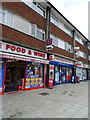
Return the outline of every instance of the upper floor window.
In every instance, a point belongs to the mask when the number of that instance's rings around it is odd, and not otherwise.
[[[58,47],[65,50],[65,41],[64,41],[60,39],[58,39]]]
[[[64,26],[64,31],[69,35],[72,37],[72,31],[66,26]]]
[[[45,12],[46,14],[45,9],[45,8],[38,3],[32,0],[33,1],[27,2],[27,0],[20,0],[22,1],[26,4],[37,12],[42,16],[45,17]]]
[[[73,53],[71,52],[73,52],[73,48],[71,44],[70,46],[70,44],[66,42],[66,51]]]
[[[57,26],[58,26],[59,21],[53,16],[51,16],[51,22]]]
[[[32,24],[31,25],[31,35],[39,39],[44,41],[45,39],[45,31],[37,26],[38,25]]]
[[[65,42],[57,37],[53,35],[50,35],[50,36],[52,39],[52,43],[53,45],[62,49],[65,49]]]
[[[52,45],[53,45],[57,47],[58,45],[58,38],[56,36],[52,35],[49,36],[52,38]]]
[[[0,6],[0,23],[5,24],[11,26],[12,26],[13,20],[13,13],[7,10],[6,10]]]
[[[88,56],[88,60],[90,61],[90,56]]]
[[[82,57],[82,58],[86,59],[87,55],[83,52],[82,51],[78,51],[77,54],[78,57]]]
[[[88,49],[90,50],[90,45],[88,45]]]
[[[36,37],[41,40],[45,40],[45,31],[38,27],[37,26]]]
[[[35,4],[37,5],[36,9],[37,7],[37,12],[41,15],[45,17],[45,10],[39,3]]]
[[[76,41],[80,42],[80,38],[76,35],[75,38]]]
[[[0,23],[5,23],[5,9],[0,6]]]

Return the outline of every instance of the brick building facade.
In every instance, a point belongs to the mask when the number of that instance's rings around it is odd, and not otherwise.
[[[2,29],[2,33],[0,35],[0,74],[1,83],[0,86],[0,90],[1,94],[18,91],[23,89],[24,90],[34,89],[46,87],[51,87],[54,85],[66,83],[71,83],[72,81],[72,76],[78,76],[79,81],[90,79],[90,43],[88,39],[73,25],[49,2],[44,1],[40,2],[25,2],[25,0],[19,0],[16,2],[2,2],[0,6],[0,16],[1,14],[0,23],[0,28]],[[51,42],[49,46],[47,44],[48,41]],[[78,47],[79,51],[75,52],[76,51]]]

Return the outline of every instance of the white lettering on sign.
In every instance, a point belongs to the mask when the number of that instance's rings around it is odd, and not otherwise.
[[[11,53],[16,54],[29,56],[34,57],[40,58],[47,59],[47,54],[45,53],[40,52],[26,48],[19,46],[7,43],[1,41],[0,44],[0,51]]]

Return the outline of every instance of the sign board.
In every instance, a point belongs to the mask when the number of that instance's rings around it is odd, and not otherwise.
[[[74,52],[76,52],[80,50],[80,47],[74,47]]]
[[[49,58],[51,60],[63,63],[74,65],[74,62],[69,60],[58,57],[54,56],[55,55],[50,55]]]
[[[46,41],[46,49],[48,50],[52,50],[53,48],[52,42],[52,38],[48,39]]]
[[[48,39],[46,41],[47,46],[50,45],[52,45],[52,38]]]
[[[84,64],[81,64],[79,63],[74,65],[78,66],[76,67],[88,68],[88,65]]]
[[[20,55],[26,56],[30,57],[28,56],[38,58],[47,59],[47,54],[45,53],[33,50],[23,47],[12,44],[11,44],[4,42],[0,41],[0,51],[2,52],[15,54]]]

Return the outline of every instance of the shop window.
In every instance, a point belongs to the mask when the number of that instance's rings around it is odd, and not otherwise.
[[[38,87],[43,86],[43,65],[36,63],[38,64],[33,63],[32,64],[28,64],[27,74],[26,79],[27,77],[26,82],[26,88]]]
[[[66,67],[60,67],[60,83],[65,83],[66,77]]]
[[[66,82],[71,82],[72,76],[72,68],[68,67],[66,69]]]
[[[59,83],[59,70],[60,72],[59,68],[61,68],[59,66],[55,66],[55,83]]]
[[[0,62],[0,68],[2,71],[2,64]]]

